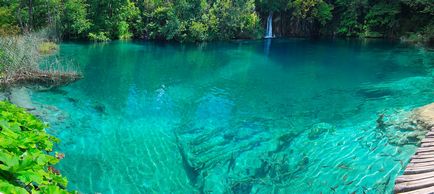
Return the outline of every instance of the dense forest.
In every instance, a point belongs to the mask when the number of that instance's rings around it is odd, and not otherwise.
[[[63,39],[84,39],[99,40],[122,39],[157,39],[183,41],[203,41],[241,38],[246,39],[260,38],[263,34],[268,16],[273,15],[274,34],[278,36],[313,36],[368,37],[403,38],[407,40],[433,42],[434,36],[434,1],[430,0],[141,0],[18,0],[0,0],[0,34],[12,34],[37,30],[48,27],[59,34]]]

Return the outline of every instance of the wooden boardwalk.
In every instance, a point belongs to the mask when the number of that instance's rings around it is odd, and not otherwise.
[[[424,138],[420,147],[412,157],[404,172],[404,174],[398,177],[395,182],[395,187],[394,189],[395,193],[421,194],[434,193],[434,127],[432,127],[430,131],[426,134],[425,140]]]

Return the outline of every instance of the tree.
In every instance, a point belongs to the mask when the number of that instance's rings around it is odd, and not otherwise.
[[[62,34],[67,38],[74,38],[83,37],[83,35],[87,33],[91,26],[92,25],[90,21],[87,17],[87,10],[86,10],[88,6],[84,1],[85,0],[69,0],[64,3],[63,13],[60,25],[61,25]]]

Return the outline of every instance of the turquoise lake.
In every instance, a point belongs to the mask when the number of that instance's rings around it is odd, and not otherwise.
[[[331,40],[272,39],[268,40],[215,42],[200,44],[184,44],[143,41],[131,42],[113,42],[104,44],[62,43],[58,57],[80,63],[84,79],[70,85],[48,91],[32,92],[33,102],[50,106],[51,116],[45,119],[51,124],[50,133],[62,140],[55,149],[67,156],[56,166],[69,180],[68,188],[85,193],[261,193],[392,193],[395,178],[402,172],[418,143],[399,138],[410,131],[392,126],[380,131],[377,120],[383,113],[388,120],[399,119],[399,115],[434,101],[434,52],[426,49],[394,42],[378,40]]]

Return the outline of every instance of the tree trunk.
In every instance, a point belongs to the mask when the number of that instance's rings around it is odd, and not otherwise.
[[[28,22],[29,30],[30,32],[33,28],[33,0],[28,0],[28,7],[29,20]]]
[[[18,8],[16,14],[16,18],[17,16],[18,21],[21,31],[25,31],[25,27],[23,22],[22,19],[21,12],[23,5],[23,4],[21,1],[20,4]]]

